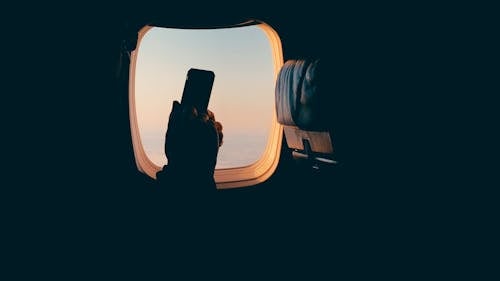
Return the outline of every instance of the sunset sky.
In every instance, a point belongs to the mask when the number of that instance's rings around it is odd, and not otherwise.
[[[142,139],[145,146],[161,140],[160,148],[162,153],[164,135],[173,99],[180,101],[187,71],[191,67],[215,71],[215,78],[209,108],[215,113],[216,119],[223,124],[226,141],[231,141],[236,135],[267,136],[269,130],[274,109],[274,69],[270,43],[264,32],[256,26],[209,30],[196,30],[153,28],[146,33],[139,45],[137,58],[135,87],[137,116]],[[234,143],[227,146],[234,147]]]

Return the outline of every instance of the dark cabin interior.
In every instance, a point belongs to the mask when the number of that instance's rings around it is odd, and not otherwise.
[[[32,274],[58,278],[89,277],[147,279],[158,276],[206,276],[223,272],[238,280],[241,276],[294,277],[313,279],[336,276],[338,271],[382,272],[412,268],[417,260],[423,267],[435,267],[438,259],[453,248],[445,230],[453,223],[442,207],[449,196],[457,198],[464,191],[457,187],[453,196],[448,193],[451,172],[441,167],[459,144],[452,143],[437,155],[428,137],[443,135],[443,127],[434,124],[424,128],[419,122],[437,114],[446,99],[435,79],[441,65],[424,72],[436,54],[453,52],[441,46],[451,37],[446,26],[432,25],[440,18],[431,12],[422,23],[420,9],[399,8],[397,13],[380,5],[319,7],[299,9],[287,7],[262,10],[257,8],[203,7],[194,11],[190,5],[107,8],[89,5],[61,8],[55,13],[22,12],[18,21],[5,23],[5,62],[14,78],[6,81],[14,95],[9,94],[3,108],[15,107],[14,116],[5,109],[7,130],[17,138],[7,139],[7,160],[13,169],[7,173],[3,184],[6,230],[8,264],[21,278]],[[137,170],[130,141],[126,77],[116,75],[128,69],[121,59],[123,48],[130,48],[139,29],[146,24],[181,28],[231,26],[252,19],[263,21],[275,29],[282,40],[284,59],[321,58],[326,64],[332,95],[328,98],[332,113],[326,117],[345,165],[313,170],[295,163],[284,139],[280,162],[275,173],[268,181],[255,186],[221,191],[213,202],[177,202],[152,188],[151,180]]]

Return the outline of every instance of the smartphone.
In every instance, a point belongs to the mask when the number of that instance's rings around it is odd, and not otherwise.
[[[203,113],[207,113],[207,109],[211,93],[215,75],[213,71],[193,68],[188,70],[182,96],[181,103],[186,106],[192,106],[196,108],[198,112]]]

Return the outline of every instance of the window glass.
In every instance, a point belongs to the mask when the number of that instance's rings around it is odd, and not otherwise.
[[[274,105],[275,69],[270,42],[264,31],[257,26],[240,27],[219,29],[175,29],[154,27],[148,30],[137,49],[137,59],[135,73],[135,105],[138,125],[142,144],[148,158],[158,166],[162,166],[168,162],[164,154],[164,139],[173,100],[180,101],[187,71],[191,68],[214,70],[215,76],[209,107],[215,114],[216,119],[223,124],[224,143],[220,150],[216,168],[229,168],[247,166],[259,160],[265,150],[273,119]]]

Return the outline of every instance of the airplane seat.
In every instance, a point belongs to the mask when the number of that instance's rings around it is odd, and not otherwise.
[[[291,150],[293,157],[296,161],[305,162],[313,168],[318,169],[323,166],[334,166],[336,163],[333,156],[334,151],[332,145],[331,130],[327,123],[328,101],[328,94],[320,80],[321,70],[321,61],[309,59],[307,60],[288,60],[281,68],[277,79],[275,91],[276,109],[278,122],[283,125],[285,137],[288,146]]]

